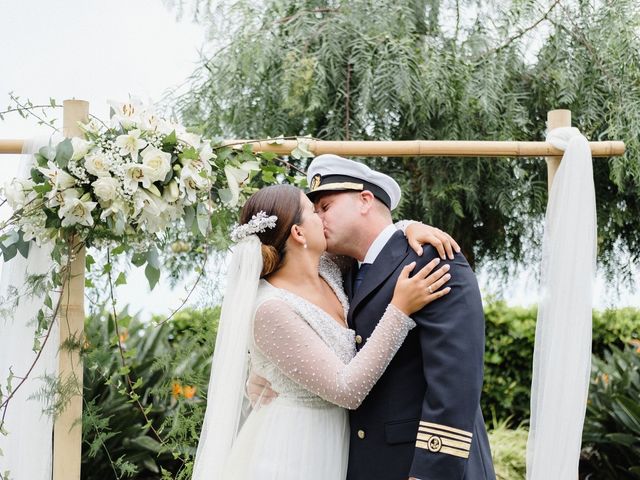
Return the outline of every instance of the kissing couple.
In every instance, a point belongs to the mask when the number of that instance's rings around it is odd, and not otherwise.
[[[401,191],[394,179],[363,164],[333,155],[320,155],[308,167],[309,193],[288,185],[269,186],[252,195],[242,209],[240,223],[231,234],[236,244],[231,258],[212,366],[205,417],[193,470],[193,480],[408,480],[496,479],[480,404],[483,377],[484,321],[481,297],[475,275],[453,238],[437,229],[415,222],[393,222],[391,212],[400,203]]]

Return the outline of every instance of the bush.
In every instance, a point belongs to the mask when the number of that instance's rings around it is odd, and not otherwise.
[[[516,425],[528,420],[529,414],[531,378],[536,312],[535,308],[509,307],[503,301],[493,301],[485,305],[486,335],[484,382],[482,397],[482,409],[486,416],[491,414],[500,421],[508,419]]]
[[[494,425],[492,429],[488,431],[488,435],[491,448],[492,457],[497,480],[524,480],[526,472],[526,448],[528,436],[528,431],[524,426],[519,426],[514,429],[508,428],[508,421],[496,421],[494,418]]]
[[[124,311],[118,314],[119,337],[116,333],[112,315],[105,311],[87,318],[85,329],[87,338],[84,355],[84,397],[82,471],[83,480],[126,477],[140,479],[160,478],[161,472],[172,472],[172,478],[190,478],[190,463],[196,447],[205,406],[202,392],[206,392],[219,311],[210,309],[201,311],[183,310],[169,321],[161,324],[141,322]],[[127,386],[126,372],[135,386],[135,393],[131,395]],[[119,342],[122,346],[126,366],[123,368]],[[153,429],[160,434],[161,444]],[[144,409],[148,422],[140,407]]]
[[[587,478],[600,479],[640,479],[640,342],[635,341],[624,349],[613,347],[605,353],[602,360],[594,357],[590,390],[583,436],[584,471],[588,474]]]
[[[486,339],[484,385],[482,397],[482,407],[486,415],[492,413],[500,420],[510,419],[513,424],[517,425],[529,419],[532,365],[537,307],[510,307],[503,301],[489,299],[484,308],[486,323]],[[593,313],[593,337],[592,350],[595,356],[602,356],[607,349],[613,347],[623,347],[626,342],[638,338],[638,325],[640,325],[640,310],[631,308],[617,309]]]

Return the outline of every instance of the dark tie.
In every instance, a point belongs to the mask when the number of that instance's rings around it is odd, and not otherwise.
[[[372,265],[372,264],[367,263],[363,263],[360,267],[356,276],[354,283],[354,294],[357,292],[367,272]]]

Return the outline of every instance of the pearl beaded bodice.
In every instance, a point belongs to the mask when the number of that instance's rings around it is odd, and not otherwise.
[[[279,396],[312,406],[327,406],[334,404],[350,409],[357,408],[379,378],[415,323],[407,316],[392,305],[389,306],[372,335],[356,356],[355,332],[342,326],[326,312],[303,298],[289,291],[275,287],[263,279],[259,286],[253,329],[253,344],[251,348],[251,362],[253,371],[270,382],[272,388]],[[342,284],[342,275],[338,267],[324,255],[320,262],[319,272],[335,293],[341,303],[346,319],[349,306]]]

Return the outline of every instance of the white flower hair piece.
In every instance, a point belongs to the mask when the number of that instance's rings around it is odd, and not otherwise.
[[[251,220],[245,224],[241,225],[236,224],[232,229],[230,235],[231,241],[238,242],[250,235],[263,232],[268,228],[275,228],[277,219],[278,217],[274,215],[268,217],[265,211],[261,211],[252,216]]]

